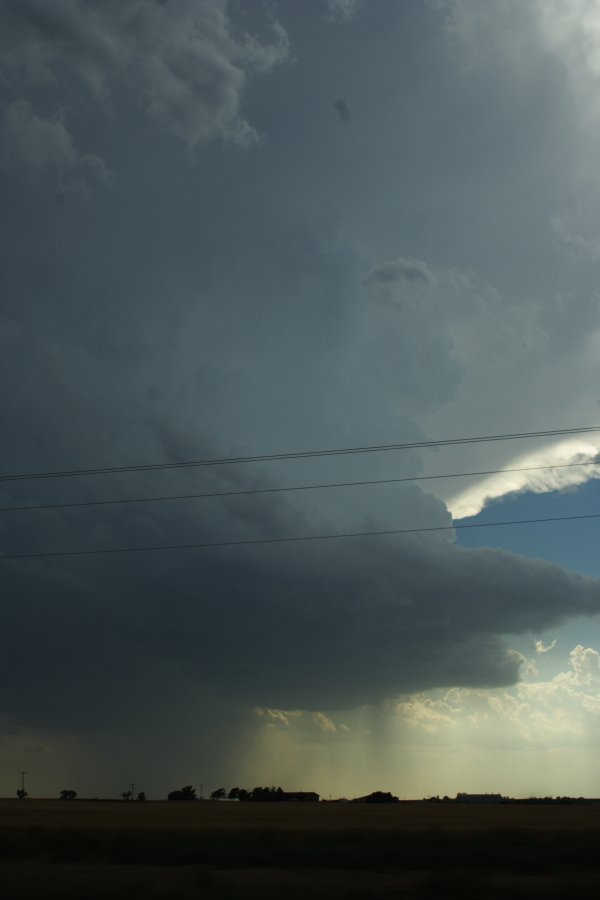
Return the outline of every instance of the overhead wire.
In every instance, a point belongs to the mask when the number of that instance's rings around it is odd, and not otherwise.
[[[502,434],[397,444],[377,445],[254,456],[203,459],[178,463],[163,463],[45,472],[34,472],[0,476],[0,483],[35,479],[186,468],[190,467],[317,457],[446,446],[541,437],[573,435],[600,431],[600,425],[576,428]],[[258,538],[207,542],[40,552],[0,555],[0,560],[18,560],[198,549],[329,540],[360,537],[424,533],[466,529],[580,520],[599,518],[600,513],[578,515],[421,527],[271,538]],[[396,478],[276,487],[162,496],[125,498],[0,508],[1,512],[104,506],[110,505],[274,493],[342,487],[424,481],[438,479],[569,468],[600,464],[600,458],[583,462],[454,473],[400,477]]]
[[[92,507],[157,502],[190,500],[304,491],[346,487],[407,483],[456,478],[484,476],[499,474],[561,469],[568,468],[600,465],[600,460],[595,458],[590,460],[574,463],[563,463],[551,465],[508,468],[465,472],[398,477],[394,478],[325,483],[225,491],[125,498],[114,498],[101,500],[0,507],[0,512],[34,511]]]
[[[442,526],[429,526],[417,528],[409,528],[294,536],[275,538],[263,538],[180,544],[171,544],[64,551],[55,551],[19,554],[0,555],[0,561],[73,557],[101,555],[184,550],[201,550],[221,548],[317,541],[334,540],[363,537],[424,533],[492,527],[547,523],[563,521],[588,520],[600,518],[600,512],[587,514],[473,523]]]
[[[381,452],[431,448],[446,446],[457,446],[469,444],[547,437],[569,436],[600,431],[600,426],[586,426],[576,428],[558,429],[468,437],[386,444],[379,444],[339,448],[229,457],[218,457],[178,462],[171,462],[138,464],[52,471],[43,471],[0,475],[0,482],[10,482],[30,480],[88,476],[148,471],[154,471],[262,462],[266,462]]]

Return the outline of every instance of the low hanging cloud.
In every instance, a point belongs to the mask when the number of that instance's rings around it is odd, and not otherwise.
[[[274,709],[334,710],[375,703],[395,695],[446,686],[496,687],[515,683],[520,677],[521,657],[512,651],[502,635],[534,632],[558,625],[569,616],[600,612],[600,585],[551,564],[489,549],[462,549],[444,539],[400,538],[360,538],[311,544],[148,555],[142,567],[138,556],[114,559],[110,568],[86,561],[4,563],[6,591],[14,600],[11,629],[4,632],[1,655],[12,676],[9,688],[0,690],[2,707],[26,722],[39,716],[85,718],[80,705],[111,659],[110,678],[103,678],[103,701],[94,704],[93,713],[100,718],[114,707],[114,691],[120,691],[130,669],[149,665],[156,674],[166,665],[182,666],[190,679],[238,702]],[[136,513],[134,517],[94,516],[93,536],[79,525],[82,538],[104,546],[175,541],[178,534],[208,539],[222,520],[230,534],[236,525],[239,535],[302,535],[318,529],[292,508],[269,503],[246,519],[244,502],[203,519],[161,509]],[[77,545],[75,533],[56,517],[51,540],[47,530],[29,533],[29,541],[47,549]],[[47,673],[44,692],[28,677],[29,658]],[[78,673],[78,690],[72,692],[68,711],[61,698],[73,666]],[[27,634],[27,654],[8,637],[23,628]],[[68,632],[56,632],[51,622],[66,618],[71,622]],[[412,504],[423,503],[415,489]]]

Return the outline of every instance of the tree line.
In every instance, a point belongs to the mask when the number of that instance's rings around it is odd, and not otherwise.
[[[307,791],[295,792],[284,791],[281,786],[264,787],[260,786],[249,790],[238,787],[231,788],[228,792],[223,786],[211,792],[210,799],[218,801],[227,800],[246,802],[318,802],[320,798],[316,792]],[[356,798],[347,802],[362,803],[377,803],[382,804],[399,802],[399,798],[389,792],[375,791],[367,795]],[[181,789],[170,792],[166,798],[170,801],[193,801],[198,799],[195,790],[190,784]]]
[[[233,787],[228,791],[222,787],[211,792],[210,800],[230,800],[244,802],[271,802],[292,801],[315,802],[319,800],[319,794],[309,791],[297,792],[284,791],[281,786],[277,787],[273,786],[267,787],[258,786],[250,790],[238,787]],[[198,799],[195,789],[191,785],[187,785],[182,788],[169,793],[167,799],[171,801],[193,801]]]
[[[244,788],[234,787],[227,791],[223,786],[211,792],[210,799],[215,801],[228,800],[244,802],[319,802],[320,796],[316,792],[306,791],[292,792],[286,791],[280,786],[273,786],[267,787],[257,786],[250,790]],[[343,802],[366,803],[394,803],[399,802],[398,798],[389,792],[375,791],[368,795]],[[187,802],[199,800],[196,790],[192,785],[185,785],[180,789],[172,791],[167,796],[167,801],[178,802]],[[146,802],[145,792],[140,792],[135,795],[130,790],[122,792],[121,797],[123,801],[131,801]],[[77,799],[77,791],[70,789],[62,789],[59,794],[60,800],[71,801]],[[16,792],[19,799],[23,799],[29,795],[26,790],[22,789]],[[437,798],[430,798],[429,802],[441,801]]]

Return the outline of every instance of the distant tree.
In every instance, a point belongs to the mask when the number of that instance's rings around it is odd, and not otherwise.
[[[211,799],[215,800],[219,800],[225,798],[227,793],[225,788],[220,788],[215,790],[210,794]]]
[[[121,796],[123,800],[128,801],[132,799],[132,792],[130,791],[124,791]]]
[[[194,801],[197,799],[196,794],[196,790],[190,785],[186,785],[182,789],[170,792],[167,798],[170,801]]]
[[[60,793],[60,799],[65,800],[73,800],[77,797],[77,792],[73,790],[67,789],[63,789]]]
[[[182,788],[182,792],[184,800],[188,801],[192,801],[197,799],[196,795],[196,791],[191,785],[187,785]]]
[[[145,792],[139,792],[137,796],[137,801],[141,802],[145,802],[146,801],[146,797]]]
[[[385,792],[377,791],[368,796],[368,802],[379,803],[395,803],[399,802],[399,798],[391,794],[391,792]]]
[[[228,795],[229,799],[233,800],[237,800],[244,801],[250,798],[250,794],[248,790],[243,788],[235,787],[230,790]]]
[[[256,802],[265,802],[280,801],[285,799],[285,794],[281,787],[276,788],[274,785],[270,787],[257,787],[252,790],[251,795],[251,799]]]
[[[394,803],[399,802],[398,797],[394,796],[389,792],[376,791],[368,795],[360,798],[353,802],[376,803]]]
[[[28,792],[24,789],[20,789],[16,792],[18,799],[22,800],[28,796]]]

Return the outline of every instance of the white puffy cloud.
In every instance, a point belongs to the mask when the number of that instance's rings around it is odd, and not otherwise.
[[[454,740],[456,731],[461,728],[467,742],[488,741],[490,734],[500,735],[504,729],[506,736],[530,746],[555,746],[568,745],[594,733],[598,736],[600,721],[600,654],[595,649],[578,645],[569,654],[567,669],[544,681],[530,675],[510,689],[485,691],[454,688],[440,696],[418,695],[395,703],[394,710],[399,719],[412,729]],[[552,648],[545,647],[543,653]]]
[[[255,711],[257,716],[267,720],[266,723],[268,726],[272,726],[277,723],[288,727],[292,718],[296,718],[302,714],[298,711],[281,710],[268,708],[265,709],[257,707]]]
[[[395,706],[395,713],[407,723],[410,728],[418,728],[430,734],[435,734],[442,728],[456,726],[456,721],[452,716],[459,710],[448,703],[448,697],[441,701],[418,695],[406,700],[399,701]]]
[[[527,492],[544,493],[576,487],[600,476],[600,464],[595,462],[600,451],[600,440],[579,438],[567,440],[512,460],[506,471],[484,477],[471,486],[457,493],[448,499],[448,506],[455,520],[476,515],[491,502],[503,497]],[[521,469],[524,471],[509,471],[512,469]]]
[[[349,725],[336,716],[326,714],[320,711],[287,710],[255,708],[255,714],[266,729],[281,728],[289,730],[296,736],[300,734],[312,737],[324,736],[342,738],[352,730]]]

